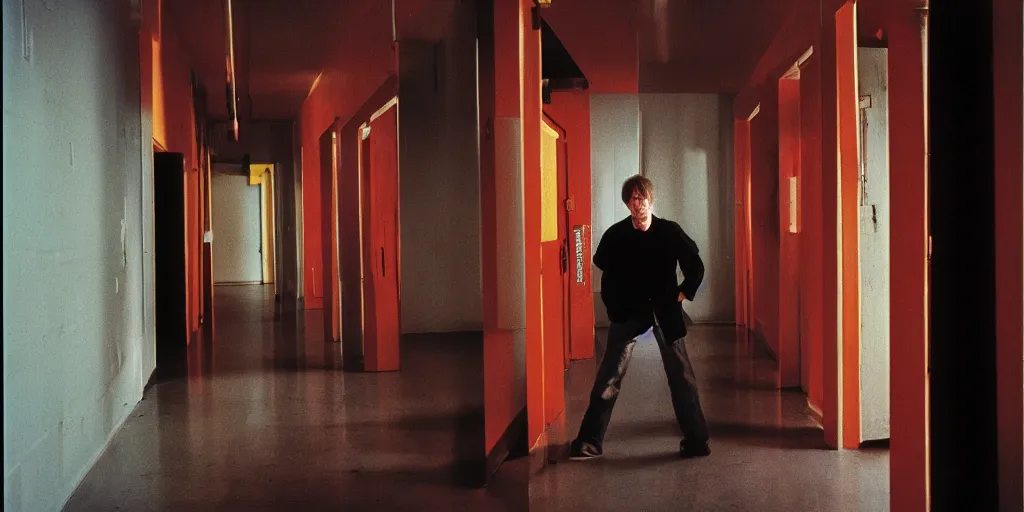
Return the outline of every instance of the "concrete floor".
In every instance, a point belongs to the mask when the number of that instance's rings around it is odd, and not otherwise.
[[[603,460],[552,463],[528,480],[524,460],[505,463],[495,484],[476,490],[465,480],[482,440],[481,337],[474,334],[419,335],[402,338],[402,372],[377,374],[342,372],[339,344],[323,344],[319,312],[308,312],[295,321],[274,321],[272,287],[221,287],[217,289],[216,333],[190,348],[186,375],[167,377],[152,387],[66,506],[66,510],[190,510],[568,510],[888,510],[888,452],[883,450],[837,452],[822,449],[822,432],[804,415],[802,394],[775,391],[773,363],[730,327],[695,327],[687,344],[702,386],[702,400],[711,425],[713,456],[688,462],[677,459],[678,432],[672,417],[667,385],[653,338],[640,341],[609,428]],[[581,361],[567,371],[569,432],[575,433],[595,373],[596,361]]]

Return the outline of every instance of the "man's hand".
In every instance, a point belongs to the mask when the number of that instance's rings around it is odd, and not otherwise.
[[[687,299],[683,293],[681,292],[680,292],[676,301],[680,303]]]

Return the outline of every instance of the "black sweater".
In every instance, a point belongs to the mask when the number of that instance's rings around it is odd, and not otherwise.
[[[622,322],[640,315],[650,315],[652,311],[676,303],[680,291],[692,302],[703,279],[704,269],[696,244],[676,222],[652,216],[652,224],[646,232],[634,229],[630,216],[610,227],[602,237],[593,259],[594,264],[603,272],[601,280],[602,289],[601,295],[611,321]],[[685,279],[679,284],[676,271],[677,263]]]

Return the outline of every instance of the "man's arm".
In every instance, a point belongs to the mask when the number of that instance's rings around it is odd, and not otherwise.
[[[686,299],[693,300],[704,276],[705,268],[699,254],[699,250],[695,242],[676,224],[675,240],[673,241],[677,260],[685,278],[678,288],[680,292]]]
[[[609,238],[609,233],[612,229],[608,229],[601,238],[598,244],[598,246],[592,260],[594,265],[603,271],[607,271],[611,257],[610,250],[608,247],[609,244],[604,242]]]

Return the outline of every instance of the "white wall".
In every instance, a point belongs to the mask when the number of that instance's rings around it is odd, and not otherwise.
[[[650,94],[632,95],[598,95],[591,96],[592,143],[593,223],[594,249],[608,227],[629,215],[621,199],[621,185],[628,177],[643,171],[655,184],[655,214],[678,222],[700,247],[706,270],[698,301],[685,304],[686,313],[696,322],[731,322],[734,318],[734,284],[733,261],[734,232],[732,200],[733,194],[733,149],[730,99],[716,95]],[[606,312],[600,297],[600,271],[594,267],[595,317],[598,326],[606,326],[608,322]]]
[[[129,20],[129,3],[92,0],[50,2],[3,0],[3,295],[4,511],[58,510],[142,395],[143,385],[154,367],[152,332],[144,324],[142,158],[146,153],[142,141],[139,84],[138,33]],[[31,40],[31,59],[23,58],[23,40]],[[30,36],[23,39],[22,6]]]
[[[479,179],[476,96],[475,18],[471,8],[460,4],[456,9],[451,32],[437,49],[431,43],[403,40],[400,55],[400,185],[402,280],[401,287],[402,329],[404,333],[482,330]]]
[[[259,186],[249,186],[248,176],[227,174],[215,167],[212,176],[211,192],[212,198],[212,225],[214,229],[213,252],[213,274],[215,283],[257,283],[263,280],[263,264],[261,252],[262,237],[261,228],[261,195]],[[233,166],[237,173],[238,166]]]
[[[887,113],[887,49],[860,48],[858,53],[859,79],[859,93],[861,97],[870,96],[871,107],[861,110],[863,117],[860,121],[867,126],[866,137],[861,142],[864,148],[867,179],[864,187],[865,197],[860,215],[861,327],[861,417],[862,439],[867,440],[887,439],[889,435],[889,417],[890,289],[889,262],[890,249],[889,218],[888,118]]]
[[[733,322],[735,317],[734,286],[734,223],[733,192],[734,186],[731,101],[719,95],[675,94],[641,94],[640,99],[642,127],[641,132],[641,151],[644,173],[655,184],[654,214],[677,222],[696,243],[705,266],[705,275],[696,301],[685,303],[684,309],[694,322]]]
[[[629,177],[640,172],[639,128],[640,114],[640,104],[638,95],[620,94],[593,94],[591,99],[592,203],[592,251],[596,251],[600,239],[611,225],[629,215],[628,210],[621,200],[621,185]],[[595,313],[595,323],[599,326],[608,326],[606,310],[600,296],[601,271],[595,266],[592,271]]]

